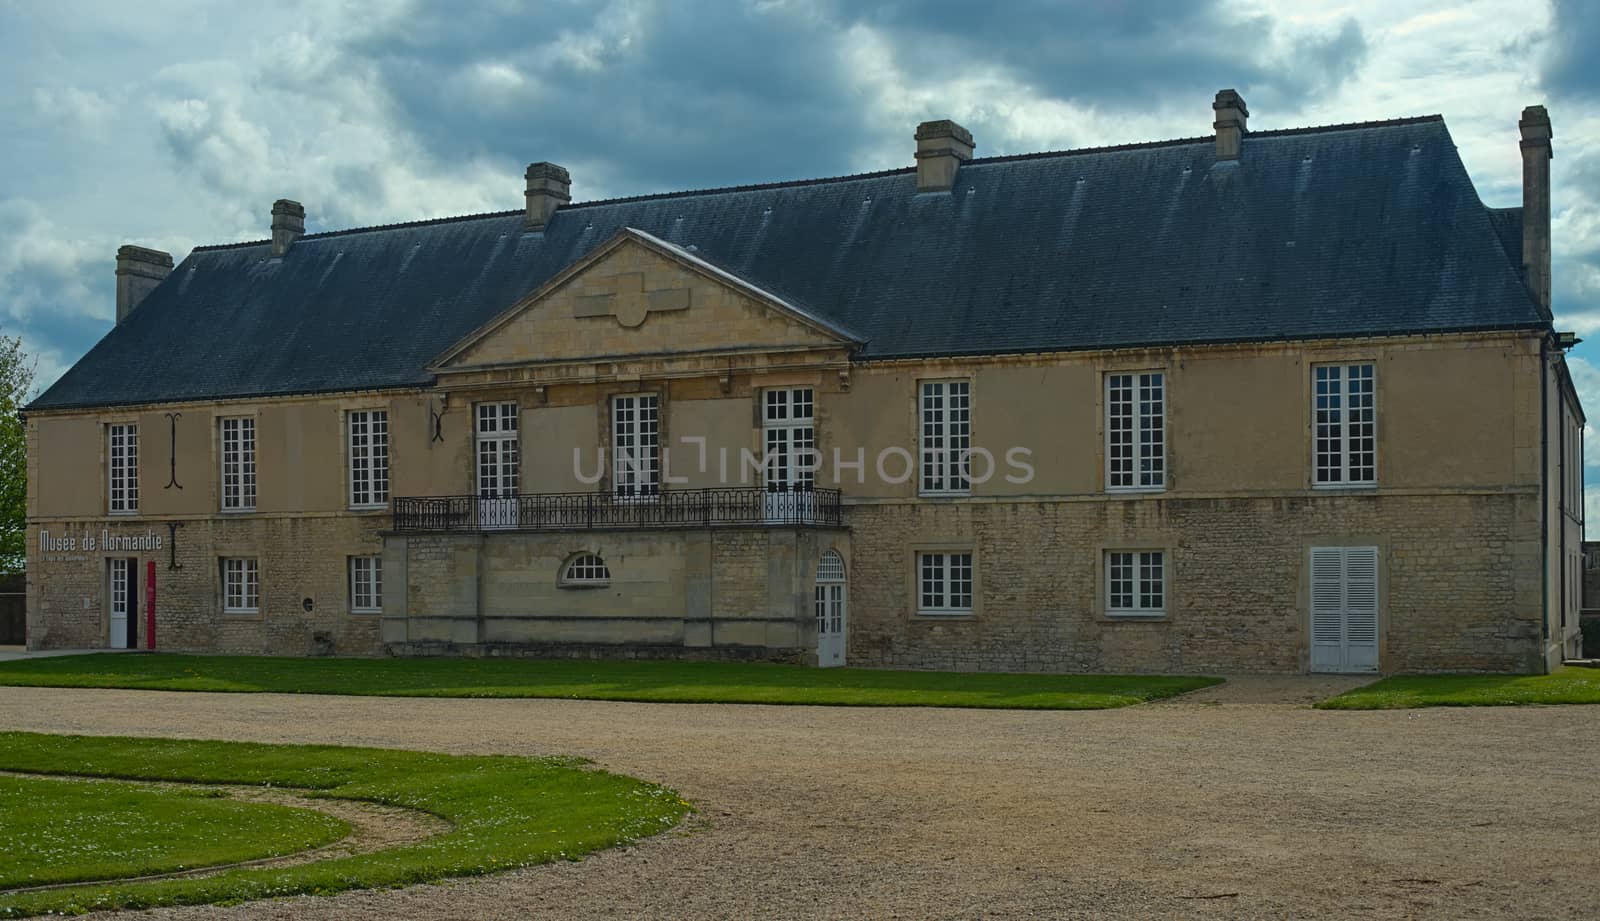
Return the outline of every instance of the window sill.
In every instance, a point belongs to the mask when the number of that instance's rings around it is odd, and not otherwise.
[[[380,513],[389,511],[389,506],[387,502],[381,504],[359,505],[348,506],[346,511],[357,513]]]
[[[917,497],[934,499],[945,498],[969,498],[973,494],[969,490],[966,491],[919,492]]]
[[[940,611],[919,610],[913,613],[915,617],[936,620],[974,619],[975,613],[971,610],[962,610]]]
[[[1166,611],[1115,612],[1106,611],[1101,615],[1109,621],[1128,622],[1139,622],[1162,621],[1167,619]]]
[[[1377,482],[1367,482],[1365,483],[1315,483],[1311,485],[1312,490],[1357,492],[1360,491],[1376,491],[1378,487]]]
[[[259,618],[261,613],[259,609],[223,609],[222,614],[226,618],[249,619],[254,619]]]
[[[108,510],[107,515],[110,517],[136,517],[139,513],[138,509],[130,510]]]
[[[251,507],[229,508],[223,508],[219,510],[219,514],[230,515],[253,514],[258,510],[253,506]]]
[[[357,609],[351,609],[349,613],[354,616],[381,616],[383,612],[377,608],[359,608]]]
[[[1167,486],[1139,487],[1107,487],[1105,491],[1107,495],[1120,495],[1143,496],[1164,494],[1167,490]]]
[[[581,591],[601,589],[605,589],[610,587],[609,581],[605,582],[562,583],[558,584],[558,589]]]

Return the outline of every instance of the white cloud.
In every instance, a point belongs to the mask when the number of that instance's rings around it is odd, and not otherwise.
[[[27,199],[0,199],[0,312],[11,328],[35,323],[45,314],[66,314],[108,319],[114,311],[85,281],[86,269],[97,260],[109,267],[114,248],[106,248],[106,237],[74,237],[50,220],[44,207]]]
[[[115,111],[113,104],[97,92],[72,86],[59,87],[41,86],[34,89],[33,102],[37,111],[46,118],[66,123],[74,130],[86,136],[97,137],[102,136]]]

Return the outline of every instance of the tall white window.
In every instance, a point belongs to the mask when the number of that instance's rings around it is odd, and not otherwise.
[[[1108,551],[1105,556],[1107,597],[1107,613],[1114,616],[1159,616],[1165,613],[1166,582],[1163,551]]]
[[[350,496],[350,505],[357,508],[378,507],[386,505],[389,495],[388,447],[389,441],[387,412],[383,410],[350,411],[347,416]]]
[[[221,479],[222,509],[227,510],[254,510],[256,503],[256,419],[247,416],[220,419],[221,449]]]
[[[258,613],[260,604],[259,571],[258,560],[253,558],[226,558],[222,560],[223,606],[224,613]]]
[[[352,613],[382,613],[382,559],[378,556],[357,556],[349,558],[350,578],[350,605]]]
[[[971,432],[970,381],[926,381],[921,384],[920,444],[921,464],[921,493],[926,494],[961,494],[969,491]]]
[[[109,512],[114,513],[135,513],[139,508],[138,459],[138,428],[136,424],[112,424],[107,427],[108,437],[109,481]]]
[[[1316,365],[1313,369],[1313,418],[1314,486],[1353,485],[1374,485],[1376,481],[1375,445],[1375,365],[1368,363],[1341,365]]]
[[[764,392],[763,426],[766,469],[766,486],[769,491],[802,491],[814,487],[816,460],[815,455],[814,392],[811,388],[769,389]]]
[[[973,607],[973,555],[969,552],[918,553],[919,614],[971,614]]]
[[[478,494],[480,498],[496,499],[515,497],[519,489],[519,457],[518,404],[513,402],[476,403],[476,449]]]
[[[655,393],[612,397],[613,488],[616,495],[627,497],[647,497],[659,494],[660,463],[659,446],[659,397]]]
[[[1160,372],[1107,374],[1106,379],[1106,428],[1107,488],[1111,490],[1158,490],[1165,486],[1164,397],[1164,374]]]

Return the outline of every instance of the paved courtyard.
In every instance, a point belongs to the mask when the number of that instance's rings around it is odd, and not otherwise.
[[[580,754],[608,768],[673,785],[702,810],[680,831],[581,861],[440,886],[149,913],[170,918],[362,919],[415,918],[1029,918],[1170,917],[1588,918],[1600,913],[1600,839],[1594,832],[1600,761],[1600,708],[1450,709],[1368,713],[1312,712],[1301,702],[1349,683],[1246,679],[1173,702],[1086,713],[633,704],[578,701],[394,699],[0,688],[0,727],[28,730],[412,747],[460,753]]]

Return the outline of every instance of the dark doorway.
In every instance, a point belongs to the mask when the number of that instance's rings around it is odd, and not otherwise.
[[[26,581],[24,573],[0,575],[0,645],[23,645],[26,641],[26,598],[25,591]]]

